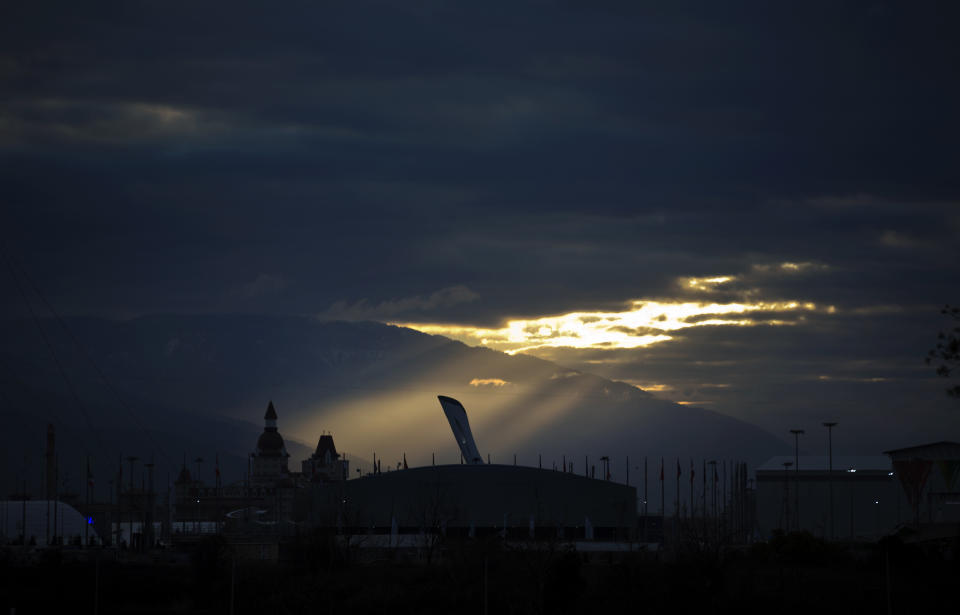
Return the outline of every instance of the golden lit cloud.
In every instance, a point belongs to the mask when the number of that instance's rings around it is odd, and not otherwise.
[[[829,266],[821,263],[803,262],[784,262],[773,264],[757,264],[752,266],[752,271],[756,273],[772,275],[786,275],[829,270]]]
[[[821,374],[815,379],[822,381],[834,381],[851,382],[870,383],[887,382],[891,380],[890,378],[882,377],[862,377],[840,376],[836,376]]]
[[[696,277],[680,278],[681,285],[693,290],[706,291],[712,291],[717,289],[717,287],[728,283],[736,279],[734,276],[719,276],[715,277]]]
[[[485,328],[443,324],[398,322],[390,324],[416,329],[425,333],[441,335],[475,345],[481,345],[509,353],[514,353],[553,347],[588,349],[626,349],[642,347],[671,340],[670,332],[697,326],[783,326],[795,324],[803,319],[805,313],[829,310],[810,302],[786,301],[747,303],[722,303],[651,301],[632,301],[630,309],[619,312],[577,312],[531,319],[511,319],[502,328]],[[763,319],[756,316],[776,313],[778,319]],[[785,318],[792,313],[796,313],[794,318]],[[716,280],[731,278],[710,278]]]
[[[657,383],[651,383],[639,382],[631,380],[621,380],[639,389],[649,392],[665,392],[674,390],[673,386],[667,384]]]
[[[774,327],[795,325],[804,322],[811,313],[831,315],[838,311],[835,306],[795,300],[767,301],[755,300],[761,290],[754,288],[741,293],[739,301],[729,297],[730,302],[682,300],[692,292],[701,297],[715,292],[717,298],[728,295],[733,283],[740,287],[757,277],[778,277],[827,270],[829,265],[810,262],[783,262],[768,264],[758,264],[742,275],[721,275],[677,278],[678,298],[671,300],[631,300],[625,310],[606,312],[580,311],[534,318],[508,320],[501,328],[472,327],[467,325],[415,322],[393,322],[389,324],[415,329],[425,333],[441,335],[472,345],[478,345],[513,354],[531,351],[541,356],[550,348],[566,348],[596,350],[639,348],[673,340],[672,332],[697,326]],[[595,357],[586,362],[605,362],[605,358]]]
[[[487,386],[498,387],[503,387],[510,384],[509,382],[499,378],[486,378],[482,379],[478,378],[474,378],[469,383],[470,386],[477,387]]]

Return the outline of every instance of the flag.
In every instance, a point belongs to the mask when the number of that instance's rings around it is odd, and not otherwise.
[[[403,469],[408,469],[408,465],[405,453],[403,455]]]

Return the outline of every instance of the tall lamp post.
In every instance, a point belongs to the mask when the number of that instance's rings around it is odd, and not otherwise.
[[[783,462],[784,470],[784,500],[783,507],[785,515],[785,520],[786,532],[790,532],[790,525],[789,480],[789,467],[793,465],[793,462],[785,461],[787,462]]]
[[[154,503],[153,499],[154,485],[154,477],[153,470],[155,465],[152,460],[144,465],[148,472],[148,479],[146,497],[146,504],[145,513],[143,517],[142,540],[141,548],[145,551],[152,548],[154,541],[153,525],[154,513]]]
[[[806,432],[802,429],[791,429],[790,433],[794,434],[795,438],[795,526],[798,531],[800,530],[799,497],[799,456],[798,452],[799,448],[799,436]]]
[[[200,491],[202,483],[200,478],[201,474],[201,465],[204,461],[202,457],[197,457],[194,461],[197,465],[196,490],[196,503],[197,505],[196,512],[197,510],[195,527],[198,534],[202,533],[202,527],[200,519]]]
[[[832,448],[832,428],[837,425],[837,422],[823,422],[822,425],[828,429],[828,487],[829,491],[828,496],[828,503],[829,509],[828,513],[829,523],[829,538],[833,540],[835,536],[834,529],[834,506],[833,501],[834,493],[833,489]]]
[[[128,499],[130,504],[129,521],[128,527],[129,531],[128,539],[129,539],[128,545],[131,549],[133,546],[133,510],[135,501],[133,495],[134,486],[133,479],[134,472],[133,471],[134,463],[140,459],[135,456],[129,456],[125,459],[130,463],[130,478]]]

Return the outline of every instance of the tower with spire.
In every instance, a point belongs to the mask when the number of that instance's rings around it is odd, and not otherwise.
[[[251,468],[250,484],[254,487],[273,487],[280,481],[289,477],[288,460],[290,456],[286,449],[284,441],[277,428],[277,413],[271,400],[264,416],[265,425],[263,433],[259,436],[255,451],[251,456],[252,463]]]
[[[349,475],[349,462],[337,451],[331,434],[324,433],[320,437],[315,451],[312,456],[301,463],[303,479],[313,482],[330,482],[347,480]]]

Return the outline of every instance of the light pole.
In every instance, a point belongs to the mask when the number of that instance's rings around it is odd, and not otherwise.
[[[837,422],[824,422],[821,424],[828,429],[828,490],[829,488],[828,500],[829,512],[828,510],[829,524],[829,535],[830,539],[834,539],[835,535],[834,530],[834,509],[833,498],[834,496],[832,480],[833,476],[832,461],[832,428],[837,425]]]
[[[202,457],[197,457],[194,461],[197,465],[196,488],[197,500],[196,498],[197,510],[197,515],[195,527],[198,535],[202,532],[202,528],[200,518],[200,491],[202,483],[200,479],[201,471],[201,465],[204,461]]]
[[[794,434],[795,438],[795,521],[796,530],[800,531],[799,499],[799,457],[798,453],[799,441],[799,436],[806,432],[802,429],[791,429],[790,433]]]
[[[144,464],[148,471],[148,479],[146,496],[146,506],[145,513],[143,517],[142,540],[142,550],[152,549],[154,541],[153,525],[154,505],[153,495],[154,489],[153,470],[155,465],[152,461]]]
[[[133,548],[133,516],[132,512],[134,499],[133,494],[134,485],[133,480],[133,471],[134,463],[140,459],[135,456],[129,456],[125,459],[130,463],[130,477],[129,496],[130,506],[131,510],[129,514],[129,522],[128,526],[129,530],[129,537],[128,547]]]
[[[789,492],[789,467],[793,465],[793,462],[786,461],[788,462],[783,462],[784,470],[784,504],[783,504],[786,520],[785,527],[786,525],[786,530],[789,534],[790,528],[790,515]]]

